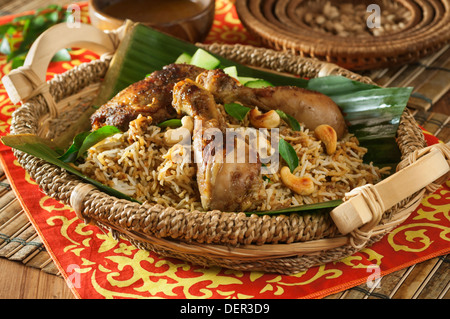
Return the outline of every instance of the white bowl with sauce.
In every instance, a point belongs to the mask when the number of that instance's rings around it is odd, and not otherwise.
[[[102,30],[111,30],[120,27],[126,19],[139,22],[184,40],[194,43],[203,41],[209,33],[214,19],[215,9],[215,0],[89,0],[89,14],[92,24]]]

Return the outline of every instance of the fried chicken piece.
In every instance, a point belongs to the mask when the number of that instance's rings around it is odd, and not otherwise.
[[[194,118],[193,144],[194,155],[197,163],[197,179],[202,205],[205,210],[240,211],[249,204],[249,197],[259,186],[262,180],[260,173],[261,169],[261,164],[255,150],[244,141],[244,158],[231,160],[227,156],[227,146],[224,138],[226,127],[225,119],[219,111],[213,95],[193,81],[188,79],[176,83],[173,90],[173,105],[179,114],[185,114]]]
[[[294,117],[308,129],[313,130],[318,126],[322,124],[327,124],[333,127],[337,134],[339,139],[343,137],[347,132],[347,127],[344,118],[340,109],[332,99],[321,93],[293,86],[281,86],[261,88],[251,88],[243,86],[233,78],[223,72],[223,70],[217,69],[212,71],[207,70],[203,72],[196,78],[196,82],[203,86],[204,88],[213,93],[218,103],[226,103],[239,102],[246,106],[259,108],[266,111],[273,109],[282,111]]]
[[[176,112],[172,106],[172,90],[175,83],[186,78],[195,79],[204,69],[188,64],[171,64],[166,66],[161,70],[156,71],[144,79],[132,84],[120,92],[109,101],[100,107],[91,117],[91,124],[93,131],[105,125],[110,125],[115,126],[125,132],[128,128],[129,122],[135,119],[140,113],[145,117],[151,117],[154,124],[162,121],[176,117]]]

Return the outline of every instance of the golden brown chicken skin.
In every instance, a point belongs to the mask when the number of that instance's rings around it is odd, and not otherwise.
[[[105,125],[110,125],[115,126],[125,132],[128,128],[129,122],[135,119],[141,114],[146,117],[150,116],[154,124],[168,119],[175,118],[177,114],[172,105],[172,90],[175,83],[186,78],[195,79],[204,69],[188,64],[171,64],[166,66],[161,70],[156,71],[144,79],[132,84],[120,92],[109,101],[100,107],[91,117],[91,124],[93,131]]]
[[[226,128],[225,120],[219,111],[213,95],[191,80],[187,79],[176,84],[173,91],[173,105],[179,114],[185,114],[194,118],[193,144],[194,155],[197,163],[197,179],[202,205],[205,210],[240,211],[247,205],[248,195],[258,188],[262,180],[261,175],[261,164],[256,152],[244,141],[245,157],[242,161],[226,159],[227,153],[224,136]]]
[[[250,107],[257,107],[266,111],[273,109],[282,111],[294,117],[308,129],[313,130],[318,126],[322,124],[328,124],[334,128],[339,139],[343,137],[347,132],[347,127],[342,113],[340,109],[332,99],[321,93],[293,86],[281,86],[261,88],[251,88],[241,85],[233,78],[223,72],[223,70],[218,69],[204,72],[197,77],[196,81],[206,89],[213,93],[218,103],[226,103],[239,102]]]

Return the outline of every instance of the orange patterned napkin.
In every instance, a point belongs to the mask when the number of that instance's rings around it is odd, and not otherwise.
[[[450,180],[432,195],[428,196],[408,219],[377,243],[345,259],[320,266],[289,276],[272,273],[236,271],[218,267],[203,268],[177,259],[163,258],[152,252],[139,250],[125,240],[117,241],[94,226],[87,225],[78,219],[72,209],[43,194],[29,176],[18,164],[9,148],[0,144],[0,158],[6,173],[17,196],[31,221],[36,228],[45,246],[77,298],[201,298],[206,299],[245,298],[320,298],[364,283],[376,293],[376,281],[379,277],[414,264],[449,252],[450,206]],[[207,42],[258,44],[243,28],[239,21],[232,1],[218,0],[216,4],[216,18]],[[85,49],[71,50],[72,62],[53,62],[49,68],[48,77],[98,57]],[[17,106],[12,105],[2,84],[0,90],[0,134],[8,134],[12,113]],[[0,62],[0,76],[9,73],[10,66],[2,56]],[[435,137],[425,132],[428,143],[433,144],[439,142]],[[82,18],[87,21],[87,5],[81,4]],[[0,21],[5,23],[9,17]]]

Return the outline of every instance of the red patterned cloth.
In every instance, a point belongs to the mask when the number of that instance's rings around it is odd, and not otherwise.
[[[318,266],[291,276],[272,273],[236,271],[218,267],[203,268],[177,259],[163,258],[154,253],[137,249],[126,240],[117,241],[94,226],[87,225],[78,219],[72,209],[43,194],[25,171],[18,164],[9,148],[0,144],[0,158],[6,173],[16,194],[29,218],[37,230],[46,248],[77,298],[209,298],[214,299],[237,298],[241,299],[252,298],[320,298],[365,283],[370,289],[374,283],[374,279],[417,263],[449,252],[450,206],[450,180],[433,194],[423,199],[421,204],[406,221],[374,245],[340,261]],[[218,0],[216,4],[216,19],[206,42],[258,44],[243,28],[238,18],[232,1]],[[80,48],[71,52],[72,62],[54,62],[50,65],[48,77],[74,67],[83,62],[98,58],[90,52]],[[11,103],[2,84],[0,90],[0,134],[8,134],[12,114],[17,107]],[[0,76],[10,72],[10,65],[4,57],[0,57]],[[439,143],[435,137],[425,131],[428,144]],[[83,21],[88,22],[86,4],[81,4]],[[5,17],[0,22],[6,23],[12,17]]]

